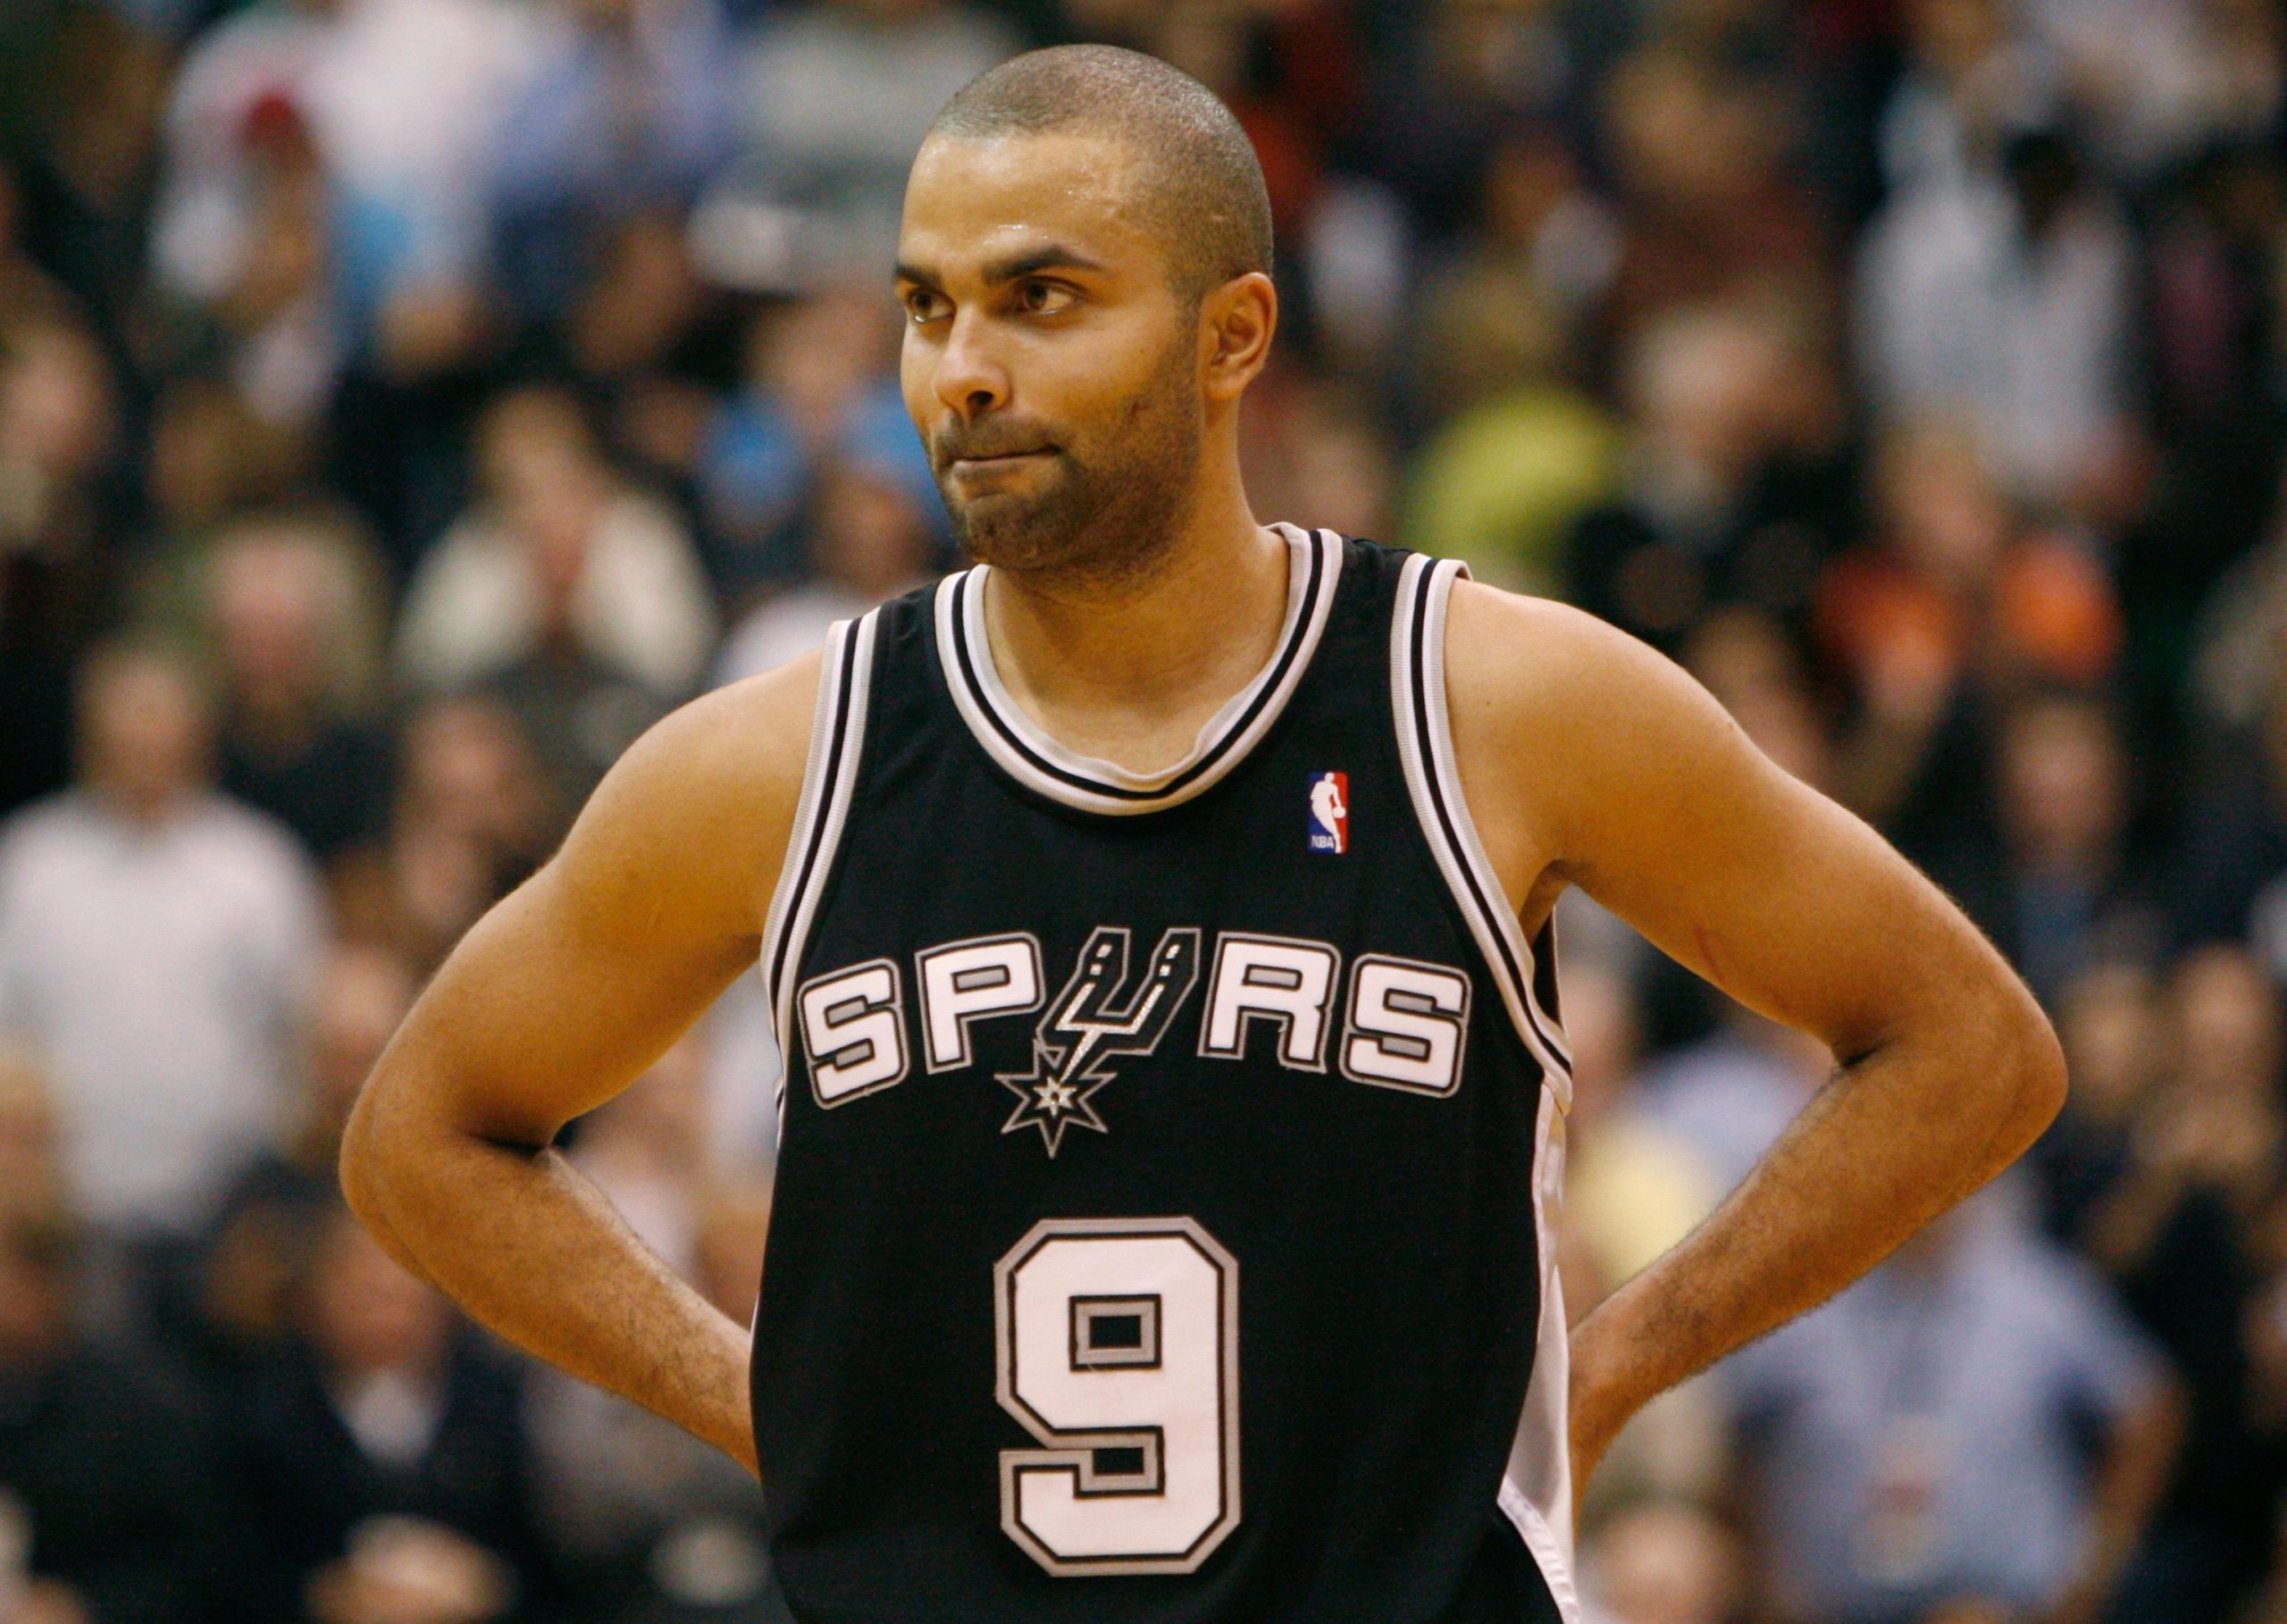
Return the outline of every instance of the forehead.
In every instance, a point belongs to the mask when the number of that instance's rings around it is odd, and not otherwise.
[[[913,163],[906,191],[899,246],[900,262],[944,277],[958,276],[1051,244],[1076,251],[1113,271],[1158,266],[1165,252],[1148,224],[1143,161],[1128,144],[1108,136],[1054,131],[985,137],[937,136],[926,142]]]

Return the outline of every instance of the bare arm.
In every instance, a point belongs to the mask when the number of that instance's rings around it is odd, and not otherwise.
[[[419,1000],[365,1084],[346,1134],[340,1171],[350,1204],[390,1250],[503,1336],[552,1363],[664,1416],[753,1468],[756,1457],[747,1398],[748,1332],[706,1302],[633,1235],[596,1188],[551,1145],[565,1123],[616,1094],[672,1044],[754,958],[799,792],[817,681],[814,658],[694,701],[649,731],[605,777],[557,856],[470,930]]]
[[[1462,584],[1453,597],[1447,665],[1458,750],[1472,808],[1528,912],[1546,908],[1563,883],[1577,883],[1667,952],[1751,1008],[1821,1038],[1837,1056],[1839,1072],[1738,1190],[1690,1236],[1612,1296],[1574,1330],[1572,1430],[1577,1488],[1623,1422],[1651,1397],[1830,1296],[2022,1153],[2062,1104],[2065,1067],[2049,1025],[2016,975],[1944,895],[1854,816],[1772,765],[1694,680],[1644,645],[1574,610]]]

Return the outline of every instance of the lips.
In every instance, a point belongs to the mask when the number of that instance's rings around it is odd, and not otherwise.
[[[1025,459],[1051,454],[1051,448],[1038,448],[1027,450],[997,453],[986,455],[972,454],[956,456],[948,463],[949,469],[956,471],[968,469],[985,470],[1009,465]]]

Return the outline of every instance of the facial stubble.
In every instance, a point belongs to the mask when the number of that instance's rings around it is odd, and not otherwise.
[[[1093,591],[1147,574],[1175,543],[1194,495],[1202,453],[1202,412],[1188,333],[1170,346],[1145,387],[1127,401],[1118,423],[1085,457],[1060,445],[1035,490],[992,491],[959,499],[949,473],[938,479],[958,543],[976,561],[1075,591]]]

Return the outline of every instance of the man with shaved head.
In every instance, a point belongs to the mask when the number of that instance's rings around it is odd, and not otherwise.
[[[1210,92],[1148,56],[1082,46],[1017,57],[957,95],[913,162],[896,261],[904,396],[973,568],[836,628],[824,651],[700,699],[657,726],[611,771],[554,859],[469,933],[368,1082],[344,1152],[347,1189],[384,1242],[507,1336],[708,1438],[762,1474],[774,1558],[796,1618],[886,1623],[1462,1624],[1579,1619],[1571,1570],[1571,1497],[1622,1422],[1648,1398],[1833,1293],[2021,1152],[2057,1110],[2064,1081],[2054,1038],[2024,988],[1947,900],[1860,822],[1771,765],[1688,675],[1645,646],[1571,609],[1476,586],[1454,565],[1252,513],[1237,471],[1239,402],[1268,357],[1279,311],[1261,178],[1242,131]],[[1554,1260],[1570,1081],[1550,915],[1576,884],[1742,1001],[1830,1045],[1833,1079],[1753,1176],[1702,1227],[1568,1334]],[[666,1269],[553,1146],[565,1123],[626,1086],[747,967],[758,962],[785,1057],[775,1210],[756,1323],[740,1327]]]

